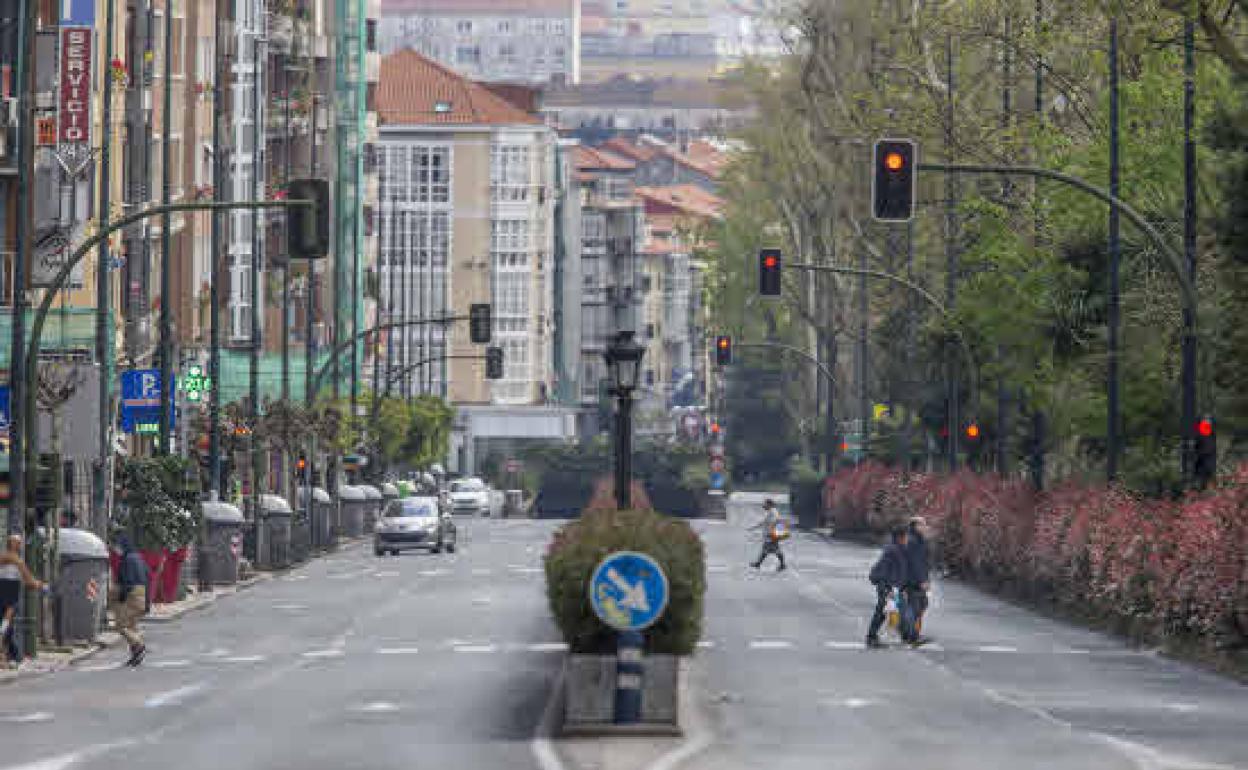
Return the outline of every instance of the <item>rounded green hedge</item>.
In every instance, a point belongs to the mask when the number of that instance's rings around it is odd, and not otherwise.
[[[612,654],[616,651],[615,632],[600,621],[590,607],[588,586],[594,569],[604,557],[615,551],[628,550],[647,553],[661,565],[669,580],[670,598],[665,614],[645,632],[647,652],[690,655],[701,635],[706,584],[705,551],[702,541],[687,523],[650,511],[607,511],[587,512],[583,517],[564,526],[556,532],[545,557],[545,568],[548,600],[557,625],[573,653]]]

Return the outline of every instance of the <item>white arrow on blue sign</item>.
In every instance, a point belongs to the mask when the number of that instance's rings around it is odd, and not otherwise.
[[[638,631],[648,627],[658,620],[666,609],[669,593],[668,579],[662,569],[652,557],[638,552],[622,551],[609,554],[594,570],[589,586],[591,605],[597,615],[605,624],[619,631]]]
[[[95,0],[61,0],[60,26],[71,27],[95,27]]]

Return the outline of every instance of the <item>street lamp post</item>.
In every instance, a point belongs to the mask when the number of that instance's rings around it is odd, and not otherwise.
[[[645,352],[644,347],[634,342],[634,331],[620,331],[609,345],[604,355],[617,404],[615,487],[617,510],[628,510],[631,506],[632,411],[633,394],[638,384],[641,360]]]

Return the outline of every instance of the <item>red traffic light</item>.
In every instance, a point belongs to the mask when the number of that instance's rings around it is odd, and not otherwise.
[[[302,471],[306,468],[307,464],[306,459],[301,457],[297,461],[296,466],[297,470]]]
[[[721,431],[721,427],[717,422],[713,422],[710,427],[710,433],[718,435]]]
[[[725,350],[729,348],[730,344],[729,340],[725,337],[721,337],[718,341],[719,348]]]
[[[764,257],[763,266],[769,269],[774,268],[778,265],[778,260],[775,255],[769,254]]]
[[[980,434],[980,429],[978,425],[974,423],[972,423],[967,426],[965,431],[968,438],[973,440],[979,438]]]
[[[1200,437],[1211,437],[1214,433],[1214,425],[1211,419],[1206,418],[1201,420],[1197,424],[1197,432]]]
[[[897,152],[890,152],[885,155],[884,162],[886,168],[890,171],[896,172],[902,170],[905,165],[905,160],[902,154]]]

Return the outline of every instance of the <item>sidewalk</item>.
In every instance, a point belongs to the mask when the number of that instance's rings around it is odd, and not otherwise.
[[[117,645],[120,641],[120,635],[111,631],[100,633],[94,644],[73,646],[64,648],[46,647],[41,649],[37,658],[24,661],[17,670],[0,669],[0,686],[19,680],[51,673],[62,670],[76,663],[94,656],[97,652]]]

